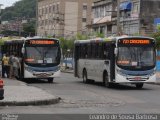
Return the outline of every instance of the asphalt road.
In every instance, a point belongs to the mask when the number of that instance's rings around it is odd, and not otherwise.
[[[102,83],[96,83],[90,82],[92,83],[86,84],[82,83],[82,80],[77,78],[73,77],[73,74],[67,73],[62,73],[61,77],[54,80],[54,83],[47,83],[47,81],[33,81],[33,80],[28,82],[28,85],[37,87],[42,89],[52,94],[61,98],[62,99],[60,103],[59,104],[43,106],[18,106],[10,107],[6,106],[4,107],[0,107],[0,113],[21,114],[76,114],[86,114],[101,113],[99,114],[105,113],[103,114],[110,113],[145,113],[160,113],[160,85],[145,84],[143,88],[144,89],[139,90],[134,87],[136,86],[126,85],[128,86],[120,85],[114,86],[113,88],[109,88],[103,87]]]

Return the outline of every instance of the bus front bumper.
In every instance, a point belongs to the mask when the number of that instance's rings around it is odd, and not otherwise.
[[[117,73],[115,79],[116,77],[115,82],[116,83],[156,83],[156,74],[154,74],[150,76],[149,75],[145,76],[125,76],[118,74]]]
[[[32,73],[28,71],[25,71],[25,76],[23,77],[28,78],[48,78],[52,77],[50,78],[59,77],[61,72],[60,71],[59,69],[57,72],[48,73],[50,72],[46,73],[48,72],[36,72]]]

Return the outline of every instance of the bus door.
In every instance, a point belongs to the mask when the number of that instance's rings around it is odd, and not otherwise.
[[[78,62],[77,64],[79,57],[79,46],[77,45],[75,45],[74,52],[74,76],[77,77],[78,77]]]
[[[114,50],[115,46],[114,48],[115,45],[111,43],[106,43],[105,46],[105,57],[104,55],[105,61],[104,60],[105,63],[107,68],[105,69],[107,69],[109,74],[110,74],[110,80],[112,81],[115,77],[115,59]]]
[[[114,78],[115,80],[115,53],[114,55],[115,44],[111,44],[109,48],[110,50],[109,49],[110,53],[109,51],[110,65],[110,79],[112,82]]]

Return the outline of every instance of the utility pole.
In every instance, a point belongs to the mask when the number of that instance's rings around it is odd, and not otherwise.
[[[35,30],[35,36],[37,36],[38,30],[38,20],[39,22],[38,17],[38,0],[36,0],[36,17]]]
[[[117,35],[121,34],[120,21],[120,0],[117,0]]]
[[[0,4],[0,25],[1,23],[1,6],[3,6],[3,4]]]

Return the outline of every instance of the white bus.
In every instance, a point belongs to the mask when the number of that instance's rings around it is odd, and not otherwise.
[[[83,82],[87,82],[90,78],[91,79],[103,82],[105,86],[110,87],[111,87],[113,83],[130,83],[134,84],[138,88],[142,88],[144,83],[155,83],[156,81],[156,48],[155,46],[156,44],[154,39],[149,37],[136,36],[128,37],[101,38],[86,40],[76,40],[75,42],[74,59],[74,73],[75,77],[83,78]]]
[[[49,83],[50,82],[53,82],[54,77],[58,77],[60,73],[60,69],[61,53],[60,44],[58,39],[52,38],[54,39],[42,38],[30,38],[28,39],[23,39],[15,40],[5,41],[3,46],[2,47],[2,54],[6,53],[10,55],[13,54],[17,54],[20,61],[21,66],[17,73],[14,75],[18,78],[21,79],[37,78],[42,79],[47,79]]]

